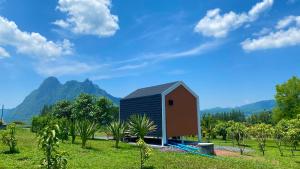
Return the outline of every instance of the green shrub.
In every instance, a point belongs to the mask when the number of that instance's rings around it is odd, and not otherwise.
[[[156,126],[153,121],[152,121],[144,114],[143,116],[139,115],[132,115],[129,120],[128,124],[129,130],[131,134],[138,137],[139,138],[144,139],[145,136],[152,132],[156,130]]]
[[[60,129],[58,125],[52,122],[46,126],[39,134],[39,145],[40,147],[43,151],[45,156],[42,160],[40,165],[44,168],[51,169],[65,169],[67,165],[67,161],[66,157],[67,153],[65,152],[61,152],[57,150],[59,147],[59,138],[58,136],[60,132]]]
[[[115,145],[116,148],[118,148],[119,141],[123,138],[124,138],[125,132],[127,128],[125,123],[117,121],[118,122],[113,122],[109,125],[108,125],[107,129],[113,136],[116,142]]]
[[[3,144],[7,145],[9,148],[9,153],[18,153],[19,151],[17,147],[17,140],[15,134],[16,136],[16,124],[12,123],[13,124],[9,124],[6,129],[2,134],[2,140]]]

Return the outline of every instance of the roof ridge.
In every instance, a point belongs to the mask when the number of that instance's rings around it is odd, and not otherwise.
[[[159,94],[163,93],[165,91],[174,85],[182,81],[175,81],[173,82],[166,83],[158,85],[157,85],[141,88],[138,89],[134,91],[125,97],[124,98],[124,99],[128,99],[133,98],[143,97]]]

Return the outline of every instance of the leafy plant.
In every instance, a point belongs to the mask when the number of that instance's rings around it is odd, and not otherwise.
[[[246,145],[245,143],[245,139],[247,138],[247,132],[246,127],[243,123],[237,122],[230,122],[230,128],[229,126],[227,130],[228,134],[232,137],[232,139],[236,141],[238,146],[240,150],[240,153],[242,156],[245,149]]]
[[[214,132],[215,133],[223,137],[221,138],[224,140],[228,139],[227,138],[227,129],[229,126],[230,125],[226,122],[218,121],[214,129],[213,128]]]
[[[67,159],[66,157],[67,153],[65,152],[61,152],[57,150],[59,147],[59,137],[58,137],[60,130],[59,125],[54,123],[51,123],[45,127],[39,134],[39,145],[40,147],[43,151],[45,156],[42,160],[40,165],[44,168],[51,169],[65,169],[67,165]]]
[[[8,125],[6,129],[2,134],[2,140],[3,144],[7,145],[9,148],[9,153],[18,153],[19,151],[17,147],[16,130],[16,124],[12,123]]]
[[[108,128],[107,128],[110,133],[112,133],[113,136],[116,142],[115,143],[115,147],[118,148],[119,142],[123,137],[124,139],[125,132],[127,128],[126,124],[122,122],[118,121],[116,122],[112,122],[109,126],[108,124]]]
[[[260,123],[262,124],[257,124],[249,128],[249,133],[257,140],[260,151],[265,155],[265,152],[266,142],[268,138],[272,137],[274,131],[271,125],[266,125],[268,124]]]
[[[282,147],[285,141],[286,134],[288,130],[288,121],[284,119],[277,123],[277,124],[274,129],[274,139],[281,156],[283,156],[283,151]]]
[[[152,121],[144,114],[143,116],[139,115],[132,115],[129,120],[128,124],[129,130],[131,134],[138,137],[139,138],[144,140],[144,137],[150,133],[156,130],[156,126],[153,121]]]
[[[80,94],[76,99],[74,104],[74,108],[76,121],[76,129],[77,129],[82,141],[82,148],[86,148],[86,143],[89,138],[94,135],[94,134],[97,130],[99,126],[98,119],[96,111],[95,102],[96,100],[94,96],[87,94]]]
[[[138,148],[139,146],[140,154],[140,168],[143,169],[144,167],[144,163],[145,165],[146,160],[148,160],[151,155],[153,150],[152,149],[152,148],[145,143],[143,139],[140,138],[137,142]]]
[[[98,125],[97,123],[86,119],[81,119],[83,120],[78,120],[76,124],[76,127],[82,140],[82,148],[86,148],[86,143],[89,138],[92,137],[97,130],[98,129]]]
[[[275,107],[273,116],[274,120],[278,122],[279,120],[284,119],[292,119],[296,118],[299,113],[300,115],[300,96],[299,98],[300,92],[300,80],[298,77],[294,76],[285,83],[276,86],[276,94],[275,99],[276,97],[277,106]]]

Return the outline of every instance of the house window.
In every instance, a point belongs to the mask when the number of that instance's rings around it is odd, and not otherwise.
[[[168,102],[171,107],[174,103],[173,100],[169,100]]]

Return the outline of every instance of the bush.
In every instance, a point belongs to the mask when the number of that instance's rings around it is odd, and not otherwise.
[[[46,126],[39,134],[39,145],[40,147],[43,151],[45,156],[42,160],[40,165],[44,168],[51,169],[65,169],[67,165],[67,161],[66,157],[67,153],[58,151],[57,149],[59,146],[59,138],[58,136],[60,132],[60,127],[56,124],[51,122],[51,123]]]
[[[125,123],[121,122],[117,121],[119,122],[112,122],[107,128],[107,129],[113,136],[116,142],[115,147],[118,148],[119,141],[123,138],[124,138],[125,132],[127,128]]]
[[[132,115],[129,120],[128,124],[129,130],[132,135],[136,136],[141,139],[144,139],[145,136],[152,132],[156,130],[156,126],[153,121],[152,121],[144,114],[143,116],[139,115]]]
[[[13,124],[9,124],[6,129],[2,134],[2,140],[3,144],[7,145],[9,148],[9,153],[18,153],[19,151],[17,147],[17,140],[15,134],[16,136],[16,124],[12,123]]]

